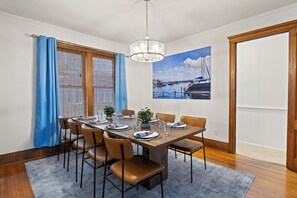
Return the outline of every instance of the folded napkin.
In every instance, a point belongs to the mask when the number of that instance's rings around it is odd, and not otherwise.
[[[141,132],[134,135],[136,138],[143,138],[154,133],[156,131],[150,130],[152,131],[145,132]]]
[[[118,125],[109,125],[105,128],[110,129],[114,129],[118,127]]]
[[[170,126],[173,128],[183,125],[184,125],[184,122],[178,122],[172,125]]]
[[[116,129],[120,127],[124,127],[127,125],[119,124],[114,124],[116,125],[112,124],[110,124],[105,127],[108,129]]]

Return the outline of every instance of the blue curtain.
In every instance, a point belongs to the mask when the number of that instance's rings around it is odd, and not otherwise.
[[[123,109],[127,109],[127,99],[126,80],[126,73],[125,62],[125,58],[124,54],[118,54],[117,52],[116,56],[115,65],[116,70],[115,93],[115,108],[116,112],[122,112]]]
[[[36,107],[36,119],[34,135],[34,147],[39,148],[45,146],[55,146],[58,142],[59,132],[58,117],[60,114],[60,106],[59,87],[58,76],[57,55],[56,38],[48,38],[44,36],[40,36],[37,41],[37,84]]]

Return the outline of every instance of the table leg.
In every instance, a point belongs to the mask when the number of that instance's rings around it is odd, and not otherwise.
[[[168,151],[167,147],[163,147],[165,148],[155,149],[151,149],[143,148],[143,155],[151,160],[164,165],[165,167],[164,171],[163,172],[163,181],[165,181],[168,177]],[[145,188],[149,189],[149,190],[160,184],[160,177],[158,176],[156,176],[147,181],[142,184]]]

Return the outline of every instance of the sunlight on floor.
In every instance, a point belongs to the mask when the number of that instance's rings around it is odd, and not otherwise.
[[[273,163],[279,164],[285,166],[286,164],[286,152],[284,151],[279,150],[265,147],[260,146],[246,143],[237,141],[236,149],[236,153],[239,155],[240,155],[254,159],[260,160]]]

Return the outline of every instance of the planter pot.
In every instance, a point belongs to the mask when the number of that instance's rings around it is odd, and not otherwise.
[[[150,128],[150,123],[141,123],[141,128]]]
[[[111,117],[107,116],[106,119],[107,120],[110,122],[112,121],[112,117],[110,116]]]

